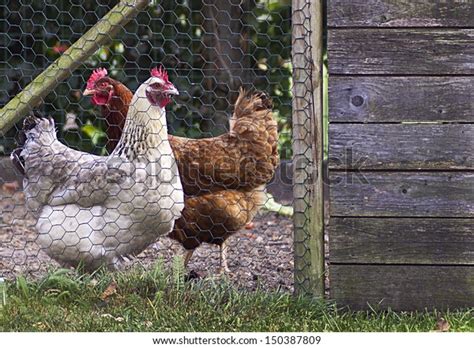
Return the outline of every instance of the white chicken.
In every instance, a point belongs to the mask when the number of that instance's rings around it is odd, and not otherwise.
[[[125,256],[139,253],[159,237],[170,233],[184,206],[183,192],[175,159],[168,141],[165,108],[172,96],[178,94],[177,89],[170,83],[164,70],[154,68],[150,78],[138,88],[132,99],[123,133],[115,150],[107,157],[97,156],[71,149],[57,140],[54,120],[29,116],[24,122],[24,136],[19,148],[12,153],[13,163],[25,173],[24,188],[27,206],[37,218],[36,228],[39,234],[37,242],[51,257],[61,263],[73,266],[82,264],[86,270],[93,270],[104,264],[113,269],[118,267]]]

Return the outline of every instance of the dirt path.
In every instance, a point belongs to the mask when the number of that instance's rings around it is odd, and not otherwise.
[[[282,290],[291,291],[293,286],[293,265],[292,226],[291,219],[279,216],[273,213],[262,213],[254,219],[254,226],[250,229],[245,229],[230,238],[229,266],[232,272],[230,279],[237,287],[252,290],[258,287],[268,290]],[[30,277],[38,277],[45,273],[49,268],[58,267],[57,263],[47,256],[35,243],[36,233],[33,227],[34,220],[27,212],[24,205],[24,196],[20,189],[0,183],[0,276],[12,278],[20,274],[25,274]],[[139,255],[133,262],[139,262],[146,266],[152,265],[158,258],[162,258],[166,264],[170,265],[174,256],[183,254],[183,249],[179,244],[167,238],[162,238]],[[188,268],[195,271],[202,276],[211,276],[217,272],[219,265],[219,250],[217,246],[203,245],[194,253]]]

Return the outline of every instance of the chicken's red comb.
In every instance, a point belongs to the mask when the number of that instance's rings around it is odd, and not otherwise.
[[[168,77],[168,75],[165,69],[161,65],[158,67],[156,67],[151,70],[151,76],[156,77],[158,77],[162,79],[166,82],[169,82]]]
[[[87,82],[87,88],[89,89],[93,89],[95,85],[95,82],[101,78],[102,78],[108,75],[108,71],[104,68],[99,68],[94,70]]]

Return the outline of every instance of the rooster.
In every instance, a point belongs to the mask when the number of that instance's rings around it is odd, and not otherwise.
[[[83,265],[86,270],[94,270],[103,265],[116,270],[125,256],[139,253],[161,236],[169,234],[172,230],[176,219],[180,218],[184,203],[183,192],[175,159],[168,141],[165,108],[173,95],[177,95],[179,91],[169,82],[165,71],[154,68],[150,78],[140,86],[132,98],[121,136],[114,151],[108,156],[97,156],[71,149],[57,140],[54,121],[50,118],[26,117],[19,143],[20,147],[12,153],[11,158],[14,164],[24,175],[24,189],[27,206],[37,218],[38,243],[49,255],[60,263],[72,266]]]
[[[273,117],[271,100],[263,93],[259,92],[252,93],[241,90],[236,102],[229,132],[218,137],[203,139],[191,139],[169,135],[169,141],[178,164],[181,179],[186,197],[182,217],[176,221],[175,227],[169,236],[181,243],[186,250],[185,265],[187,265],[195,249],[204,242],[220,245],[221,272],[230,272],[227,262],[227,239],[250,222],[264,203],[264,185],[271,180],[279,160],[277,148],[278,135],[276,122]],[[103,115],[109,126],[106,132],[111,139],[106,146],[110,152],[114,150],[114,139],[120,136],[120,130],[132,97],[132,92],[120,82],[109,77],[105,69],[96,69],[90,77],[83,95],[92,95],[92,103],[101,106]]]

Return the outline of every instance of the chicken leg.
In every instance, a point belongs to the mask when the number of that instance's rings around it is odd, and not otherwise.
[[[193,250],[187,250],[185,255],[184,262],[184,267],[187,268],[189,262],[194,252],[194,248]]]
[[[220,246],[220,270],[219,272],[220,274],[231,273],[231,272],[228,266],[227,257],[228,252],[229,248],[227,240],[225,240]]]

